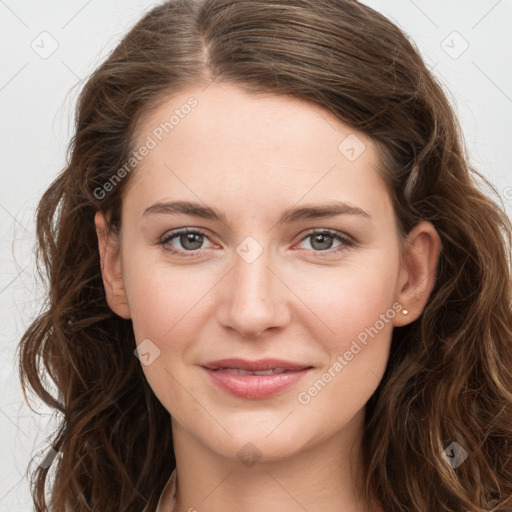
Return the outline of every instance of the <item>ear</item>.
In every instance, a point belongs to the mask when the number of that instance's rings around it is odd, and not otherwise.
[[[437,262],[441,249],[441,241],[438,233],[431,223],[426,221],[421,221],[412,229],[407,238],[404,251],[404,263],[399,273],[397,301],[402,305],[402,311],[394,317],[393,325],[400,326],[410,323],[420,316],[427,302],[435,283]],[[407,314],[402,313],[406,310]]]
[[[106,296],[107,303],[113,312],[125,319],[131,318],[129,307],[125,291],[121,267],[120,246],[118,237],[108,229],[107,222],[103,213],[98,210],[95,215],[95,220],[96,232],[98,237],[101,269]]]

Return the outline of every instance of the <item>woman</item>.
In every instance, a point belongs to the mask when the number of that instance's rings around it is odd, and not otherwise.
[[[20,345],[21,378],[63,415],[51,447],[59,456],[52,465],[36,469],[33,495],[37,511],[237,511],[489,511],[512,510],[512,330],[510,276],[510,222],[502,210],[476,187],[478,174],[466,161],[457,122],[444,93],[404,34],[380,14],[354,1],[181,1],[156,6],[136,25],[88,81],[80,97],[70,163],[45,193],[38,208],[38,238],[49,281],[48,309],[26,331]],[[44,388],[41,362],[59,389],[55,397]],[[56,472],[47,503],[44,487],[50,468]]]

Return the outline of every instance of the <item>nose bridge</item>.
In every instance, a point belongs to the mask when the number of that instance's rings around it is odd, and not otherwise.
[[[227,293],[223,307],[224,314],[222,318],[223,324],[235,329],[245,336],[253,336],[271,327],[281,326],[286,321],[285,300],[283,296],[283,285],[271,269],[273,264],[270,248],[263,248],[253,237],[247,237],[236,249],[233,260],[234,267],[227,282]]]
[[[234,280],[233,284],[235,288],[234,295],[239,297],[242,303],[246,302],[269,303],[270,294],[272,286],[271,281],[276,278],[270,270],[270,258],[268,254],[262,254],[253,261],[246,261],[243,257],[237,256],[234,263]]]

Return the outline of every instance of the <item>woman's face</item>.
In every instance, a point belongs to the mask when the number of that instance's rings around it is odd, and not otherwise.
[[[393,326],[408,323],[400,310],[412,308],[403,300],[409,274],[400,266],[398,238],[390,197],[376,170],[377,150],[370,140],[347,126],[321,107],[289,97],[251,95],[227,84],[213,84],[203,90],[192,88],[175,95],[143,121],[138,132],[138,162],[123,197],[119,258],[113,257],[111,267],[119,270],[116,294],[125,296],[125,305],[114,307],[121,316],[131,317],[143,369],[154,392],[173,418],[173,427],[219,455],[234,459],[251,450],[259,457],[274,459],[296,454],[330,438],[359,430],[362,424],[365,404],[378,385],[386,366]],[[189,235],[175,231],[189,229]]]

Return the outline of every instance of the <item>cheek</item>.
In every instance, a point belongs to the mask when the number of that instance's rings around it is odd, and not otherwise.
[[[392,320],[396,313],[393,304],[392,291],[386,285],[376,286],[375,280],[367,282],[369,288],[365,291],[362,280],[352,289],[348,286],[345,293],[338,293],[336,301],[331,302],[330,315],[326,321],[335,332],[333,335],[318,337],[317,342],[326,354],[325,365],[297,390],[296,399],[302,414],[304,434],[313,438],[321,439],[330,435],[343,427],[363,408],[377,388],[384,374],[387,364],[393,327]]]
[[[205,268],[180,266],[173,267],[160,256],[151,255],[147,257],[142,254],[133,253],[124,260],[125,287],[131,314],[135,335],[138,342],[145,338],[152,338],[161,345],[161,349],[165,348],[162,342],[173,337],[174,331],[183,330],[183,325],[190,324],[201,308],[201,301],[211,288],[213,279],[211,270]]]
[[[212,285],[209,281],[206,272],[194,273],[182,266],[181,270],[165,268],[161,265],[138,264],[135,253],[126,262],[129,271],[125,284],[131,314],[134,333],[137,345],[146,344],[156,356],[146,365],[141,357],[142,369],[148,383],[159,400],[176,419],[187,418],[191,413],[198,414],[191,403],[189,393],[196,394],[194,386],[186,372],[186,363],[191,361],[189,350],[200,336],[201,322],[200,318],[202,301]]]
[[[392,307],[395,295],[395,287],[398,274],[398,256],[385,259],[381,257],[365,258],[342,267],[329,269],[318,268],[308,273],[306,277],[295,278],[297,292],[310,312],[301,319],[309,318],[318,325],[314,331],[318,332],[322,323],[325,343],[330,353],[341,350],[362,332],[376,323],[379,330],[390,332],[392,323],[385,321],[385,327],[382,323],[382,314],[388,321],[394,317],[395,311]],[[313,322],[309,327],[313,329]]]
[[[378,262],[360,262],[342,271],[338,270],[328,282],[318,279],[308,290],[308,304],[318,317],[310,321],[318,326],[319,317],[330,330],[322,329],[322,336],[317,336],[316,341],[326,354],[325,365],[316,375],[302,386],[297,397],[298,403],[312,414],[332,418],[332,411],[338,411],[335,417],[336,425],[341,426],[366,403],[377,387],[384,373],[387,363],[393,326],[392,322],[397,312],[393,305],[398,267],[393,257],[386,260],[379,258]],[[321,333],[317,326],[316,332]]]

